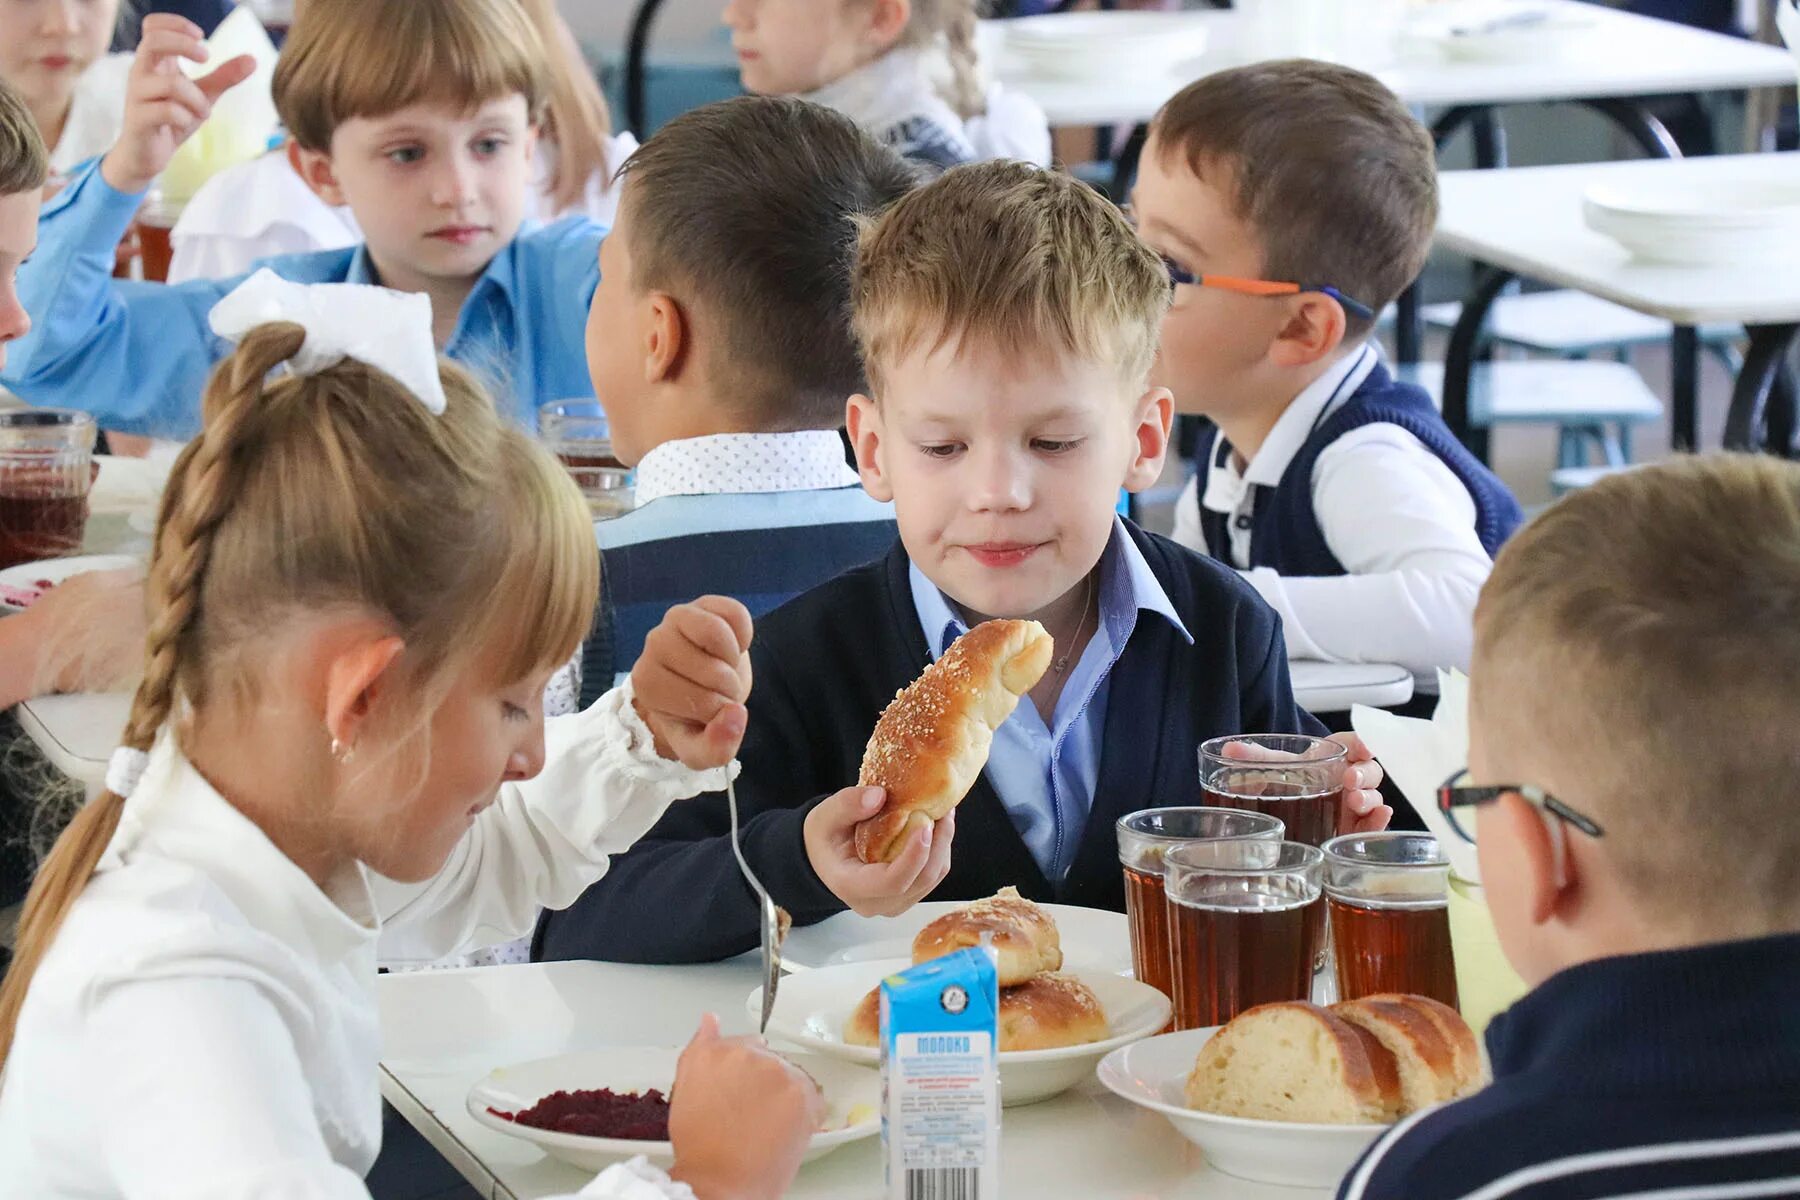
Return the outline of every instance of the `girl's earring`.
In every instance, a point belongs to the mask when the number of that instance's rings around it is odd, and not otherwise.
[[[353,745],[345,745],[337,739],[333,738],[330,745],[330,754],[342,765],[347,765],[353,760],[355,751]]]

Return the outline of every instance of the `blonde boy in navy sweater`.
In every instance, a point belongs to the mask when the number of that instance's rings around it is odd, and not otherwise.
[[[1800,701],[1800,467],[1771,459],[1719,456],[1643,468],[1566,499],[1522,531],[1500,555],[1476,612],[1468,771],[1446,784],[1439,801],[1477,841],[1483,879],[1502,949],[1533,990],[1489,1025],[1486,1038],[1495,1080],[1483,1093],[1403,1120],[1344,1180],[1343,1200],[1799,1196],[1800,1186],[1800,830],[1793,799],[1800,768]]]
[[[1123,910],[1114,823],[1126,811],[1198,800],[1197,745],[1209,737],[1249,732],[1324,731],[1294,703],[1279,619],[1234,572],[1120,520],[1113,511],[1119,488],[1145,488],[1160,475],[1172,416],[1168,392],[1147,382],[1170,285],[1116,208],[1075,180],[1020,163],[961,166],[901,200],[863,232],[852,293],[871,392],[851,398],[846,419],[868,493],[894,503],[901,539],[884,560],[843,574],[759,620],[739,797],[745,855],[776,900],[802,925],[848,909],[867,915],[896,915],[923,898],[974,900],[1009,884],[1040,900]],[[881,708],[968,627],[993,616],[1038,619],[1057,641],[1053,668],[997,732],[987,768],[961,806],[884,865],[863,865],[852,850],[853,829],[885,801],[881,790],[850,786]],[[535,950],[541,957],[690,962],[730,956],[757,944],[756,907],[731,855],[724,797],[711,796],[673,810],[568,911],[546,915]],[[1344,824],[1379,828],[1390,816],[1377,791],[1381,772],[1351,735]]]
[[[1379,81],[1353,69],[1312,61],[1269,62],[1209,76],[1172,98],[1152,124],[1131,202],[1142,237],[1166,262],[1176,293],[1163,327],[1159,380],[1172,389],[1177,410],[1209,416],[1219,433],[1202,447],[1197,474],[1177,506],[1175,540],[1236,568],[1280,615],[1295,658],[1402,663],[1432,692],[1437,668],[1467,668],[1473,607],[1495,551],[1522,519],[1517,503],[1500,481],[1453,437],[1424,391],[1391,378],[1369,341],[1377,314],[1418,275],[1430,250],[1437,210],[1436,168],[1431,137]]]

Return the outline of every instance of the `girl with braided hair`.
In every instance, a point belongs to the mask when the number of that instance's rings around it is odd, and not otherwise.
[[[757,94],[795,94],[838,110],[907,157],[939,169],[982,159],[1012,157],[1048,166],[1051,142],[1043,110],[1024,96],[984,82],[975,38],[983,0],[728,0],[722,19],[731,29],[744,89]]]
[[[583,713],[544,721],[543,685],[582,638],[598,594],[598,560],[585,503],[562,467],[500,415],[469,374],[435,356],[425,298],[347,285],[304,287],[261,272],[212,311],[213,331],[238,344],[206,386],[204,432],[181,453],[162,502],[149,577],[144,673],[106,787],[64,833],[32,884],[0,1002],[0,1195],[35,1197],[366,1198],[362,1180],[380,1143],[376,955],[429,958],[526,932],[542,907],[569,904],[674,801],[722,786],[745,725],[750,619],[736,602],[711,597],[669,611],[630,678]],[[777,1196],[790,1180],[819,1114],[814,1087],[758,1044],[721,1038],[709,1018],[680,1064],[672,1175],[635,1160],[602,1174],[584,1197]]]

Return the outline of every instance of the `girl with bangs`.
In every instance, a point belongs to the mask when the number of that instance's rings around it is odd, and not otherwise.
[[[308,0],[274,75],[274,99],[293,140],[300,177],[325,203],[349,208],[364,239],[359,246],[266,259],[277,275],[302,283],[372,283],[429,297],[436,344],[447,356],[482,373],[516,421],[530,426],[543,402],[592,395],[584,354],[585,313],[597,282],[600,226],[582,216],[525,228],[538,139],[553,88],[543,42],[517,0]],[[177,60],[204,61],[200,29],[183,19],[160,14],[146,17],[118,142],[45,207],[37,252],[19,273],[20,294],[38,326],[16,344],[0,382],[28,402],[85,409],[110,430],[185,439],[198,428],[198,398],[208,371],[226,349],[205,327],[205,313],[242,279],[196,280],[172,286],[111,279],[111,253],[153,181],[223,93],[251,71],[248,59],[232,60],[193,80],[176,69]]]
[[[249,272],[258,260],[278,255],[353,247],[362,237],[350,208],[329,204],[307,185],[300,174],[298,144],[290,140],[284,148],[220,173],[202,187],[185,208],[173,230],[169,281],[233,277]],[[527,220],[547,221],[577,214],[611,227],[618,208],[617,171],[639,144],[628,132],[613,133],[606,101],[571,32],[551,0],[519,0],[549,54],[546,64],[549,90],[526,208]]]
[[[709,597],[670,611],[628,681],[584,713],[545,724],[539,696],[582,636],[598,590],[598,560],[584,503],[562,467],[504,421],[467,373],[434,357],[425,304],[376,289],[303,288],[261,271],[211,315],[212,329],[238,347],[206,387],[205,432],[182,452],[164,497],[150,570],[145,672],[104,792],[66,830],[31,889],[0,998],[0,1194],[11,1197],[360,1197],[380,1140],[376,950],[429,957],[529,930],[541,905],[567,905],[675,801],[722,786],[745,727],[750,617],[736,602]],[[815,1087],[755,1041],[722,1038],[709,1017],[680,1062],[671,1122],[678,1161],[668,1175],[639,1160],[610,1169],[581,1194],[622,1199],[776,1197],[788,1185],[821,1112]]]
[[[118,137],[131,60],[129,53],[108,53],[121,18],[121,0],[0,0],[0,77],[16,89],[30,111],[49,150],[50,186],[54,188],[83,161],[108,149]]]

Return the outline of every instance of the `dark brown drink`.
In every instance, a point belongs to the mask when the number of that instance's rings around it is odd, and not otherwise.
[[[1376,906],[1351,903],[1334,896],[1328,900],[1340,996],[1347,1000],[1380,993],[1421,994],[1456,1008],[1459,1004],[1446,903]]]
[[[1137,979],[1173,998],[1168,912],[1163,876],[1124,867],[1126,904],[1132,948],[1134,972]]]
[[[1284,823],[1289,840],[1317,847],[1336,835],[1343,789],[1322,792],[1305,790],[1302,785],[1270,781],[1246,782],[1242,793],[1217,791],[1210,785],[1204,788],[1204,804],[1261,812],[1276,817]],[[1309,911],[1307,933],[1316,966],[1324,967],[1326,923],[1324,905],[1318,905]]]
[[[167,282],[172,261],[172,224],[161,220],[152,221],[140,218],[136,225],[139,258],[141,262],[143,279],[147,281]]]
[[[1315,910],[1323,907],[1319,898],[1298,905],[1277,896],[1239,894],[1220,898],[1226,902],[1217,907],[1170,901],[1171,939],[1174,979],[1175,1029],[1188,1030],[1220,1025],[1257,1004],[1310,999],[1313,970],[1312,942],[1306,931]]]
[[[584,454],[558,451],[558,459],[572,471],[599,469],[623,470],[627,469],[621,461],[609,454]]]
[[[0,491],[0,569],[24,563],[71,555],[79,551],[84,533],[88,503],[85,495],[44,495],[46,489],[20,489],[21,495]]]

